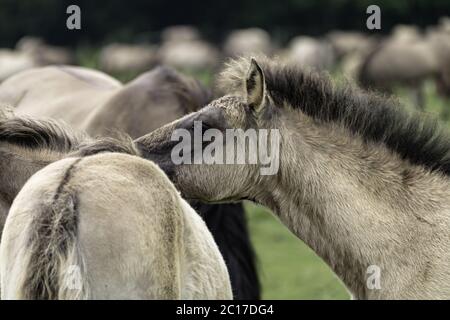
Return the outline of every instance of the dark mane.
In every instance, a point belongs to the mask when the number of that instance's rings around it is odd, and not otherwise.
[[[211,91],[206,87],[198,80],[194,78],[187,76],[182,75],[183,79],[184,77],[183,84],[179,87],[178,94],[180,100],[184,102],[185,112],[187,113],[196,111],[200,109],[209,103],[212,99],[212,95]]]
[[[450,139],[447,133],[440,129],[437,120],[417,113],[411,114],[395,101],[353,87],[349,85],[334,85],[328,76],[304,71],[295,66],[282,64],[271,61],[264,57],[256,60],[263,70],[265,75],[267,90],[276,105],[281,106],[286,103],[318,121],[338,123],[367,141],[385,144],[387,148],[414,164],[421,165],[431,170],[438,170],[450,176]],[[218,83],[224,91],[243,94],[243,82],[250,64],[250,58],[242,58],[230,62],[222,73]]]
[[[44,149],[66,153],[70,156],[80,156],[82,157],[104,152],[108,152],[123,153],[135,155],[140,155],[134,144],[133,140],[127,135],[122,133],[117,133],[115,137],[101,137],[93,139],[83,132],[77,132],[73,130],[65,123],[49,119],[33,119],[17,116],[4,120],[0,120],[0,142],[5,142],[32,149]]]
[[[77,156],[84,157],[105,152],[122,153],[128,154],[130,155],[141,156],[141,154],[138,150],[134,142],[130,136],[126,134],[122,133],[118,133],[116,137],[100,137],[94,140],[89,140],[80,144],[69,156]]]
[[[77,133],[64,123],[49,119],[41,120],[15,116],[4,120],[0,120],[0,141],[25,147],[32,149],[46,149],[61,152],[68,152],[74,149],[83,141],[87,139],[87,136],[81,133]]]
[[[182,103],[182,107],[184,108],[186,113],[192,112],[198,110],[207,104],[212,100],[212,96],[211,91],[195,78],[181,73],[170,67],[162,65],[161,64],[148,73],[160,78],[160,86],[158,90],[168,89],[170,91],[175,93]]]

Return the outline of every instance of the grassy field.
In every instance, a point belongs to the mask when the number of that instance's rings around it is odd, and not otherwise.
[[[264,299],[349,299],[349,295],[342,284],[323,261],[301,241],[293,235],[265,208],[247,202],[245,203],[251,235],[257,254]],[[435,95],[435,89],[433,83],[426,83],[426,112],[441,115],[445,113],[445,107],[450,105]],[[83,65],[93,68],[99,67],[96,62],[97,51],[88,49],[78,50],[78,55]],[[395,92],[400,101],[410,109],[414,108],[411,102],[410,93],[406,90],[400,89]],[[193,74],[205,84],[211,83],[211,72]],[[114,75],[124,82],[131,80],[136,74]],[[448,121],[444,124],[448,126]]]

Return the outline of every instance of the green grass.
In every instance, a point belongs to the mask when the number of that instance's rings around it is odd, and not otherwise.
[[[100,52],[98,48],[94,48],[90,46],[84,45],[83,46],[79,46],[75,51],[76,60],[78,64],[84,67],[96,69],[99,69],[99,54]]]

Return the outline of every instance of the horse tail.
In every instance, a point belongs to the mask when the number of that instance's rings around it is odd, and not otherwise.
[[[47,300],[62,299],[89,299],[89,292],[83,256],[77,239],[78,227],[78,201],[76,192],[70,189],[69,181],[71,172],[78,161],[74,161],[67,170],[64,177],[52,199],[42,205],[31,227],[28,243],[30,249],[26,267],[26,274],[20,287],[19,299],[43,299]]]

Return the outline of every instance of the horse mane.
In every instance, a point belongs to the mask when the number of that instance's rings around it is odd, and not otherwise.
[[[306,72],[297,66],[269,60],[265,57],[261,57],[256,60],[264,72],[267,92],[275,104],[280,107],[286,104],[295,110],[299,110],[316,121],[326,123],[336,123],[362,138],[366,142],[371,142],[385,145],[390,150],[411,163],[423,166],[432,171],[439,171],[450,176],[450,139],[447,132],[439,126],[437,119],[418,113],[408,113],[405,108],[396,101],[355,87],[345,83],[333,84],[328,75],[315,72]],[[246,57],[229,61],[216,82],[223,92],[245,96],[244,84],[250,65],[251,59]]]
[[[86,134],[72,130],[67,124],[59,121],[48,119],[35,119],[19,116],[15,116],[5,119],[0,119],[0,141],[32,149],[45,149],[65,153],[74,149],[83,141],[89,139]]]
[[[195,78],[185,75],[178,72],[174,69],[168,66],[160,65],[152,70],[151,72],[155,72],[159,76],[164,78],[164,82],[167,86],[162,86],[161,90],[167,89],[173,91],[181,101],[186,113],[193,112],[198,110],[209,103],[212,99],[212,92]]]
[[[197,111],[208,104],[212,99],[212,95],[211,91],[196,79],[188,76],[183,76],[184,78],[183,84],[177,92],[180,99],[185,101],[186,113]]]
[[[0,142],[4,142],[32,149],[42,149],[66,153],[70,156],[78,156],[82,157],[104,152],[124,153],[139,156],[140,154],[130,136],[123,133],[118,133],[113,137],[99,137],[95,139],[90,138],[86,133],[74,130],[64,122],[51,119],[35,119],[18,116],[13,116],[12,118],[0,119]]]
[[[142,157],[141,153],[137,148],[132,138],[128,135],[124,133],[117,133],[115,137],[100,137],[94,140],[88,140],[81,143],[69,156],[75,156],[84,157],[96,154],[105,152],[122,153]]]

